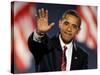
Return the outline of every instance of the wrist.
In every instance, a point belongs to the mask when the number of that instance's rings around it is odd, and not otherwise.
[[[41,36],[43,36],[45,33],[42,32],[37,29],[36,28],[36,33]]]

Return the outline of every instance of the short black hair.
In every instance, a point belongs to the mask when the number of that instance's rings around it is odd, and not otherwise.
[[[79,27],[80,29],[81,22],[81,18],[79,14],[77,14],[79,13],[74,10],[70,9],[66,11],[65,11],[63,15],[62,14],[62,18],[63,18],[67,17],[65,16],[69,14],[70,15],[72,15],[78,18],[79,20]]]

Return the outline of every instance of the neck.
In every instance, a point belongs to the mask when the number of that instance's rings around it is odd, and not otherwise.
[[[63,36],[60,36],[62,41],[63,41],[64,44],[68,44],[72,42],[72,39],[68,41],[65,40],[61,37]]]

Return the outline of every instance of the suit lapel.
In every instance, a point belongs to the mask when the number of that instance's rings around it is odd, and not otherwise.
[[[61,45],[59,39],[59,37],[56,37],[55,42],[55,43],[54,47],[55,45],[54,49],[55,48],[54,52],[55,50],[54,54],[55,52],[54,57],[54,61],[55,65],[54,63],[55,70],[57,70],[61,71],[61,54],[62,50]],[[75,43],[75,41],[73,41],[73,50],[72,54],[71,65],[70,70],[74,70],[77,69],[80,61],[78,56],[78,52],[77,48],[78,48]]]
[[[60,67],[61,63],[61,55],[62,49],[60,44],[59,37],[56,37],[55,42],[54,40],[55,46],[54,44],[55,48],[54,46],[54,53],[53,51],[54,55],[54,59],[53,57],[54,61],[54,66],[55,70],[59,70],[60,72],[61,68],[61,65]]]
[[[58,70],[61,71],[61,55],[62,49],[60,44],[59,37],[56,37],[54,43],[53,41],[54,46],[53,49],[54,47],[53,57],[54,63],[53,61],[54,65],[54,70]],[[73,50],[72,54],[71,65],[70,70],[73,70],[78,69],[78,68],[80,64],[80,60],[78,52],[78,48],[74,40],[73,42]]]
[[[77,47],[74,41],[73,44],[73,50],[72,55],[71,66],[70,70],[74,70],[78,68],[79,62],[80,60],[79,59]]]

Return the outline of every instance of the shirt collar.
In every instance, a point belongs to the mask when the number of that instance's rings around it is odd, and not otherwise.
[[[71,48],[72,46],[72,42],[71,42],[68,44],[66,44],[62,41],[61,36],[60,34],[59,37],[59,38],[62,49],[63,51],[63,47],[66,46],[67,48]]]

